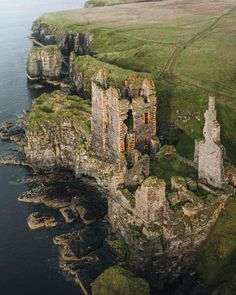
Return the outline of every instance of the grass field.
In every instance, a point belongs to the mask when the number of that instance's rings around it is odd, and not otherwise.
[[[141,72],[149,72],[155,81],[159,100],[158,117],[158,126],[159,134],[163,135],[168,144],[176,143],[178,153],[189,158],[193,157],[194,140],[202,135],[203,119],[203,114],[206,108],[209,94],[216,94],[217,98],[218,118],[222,127],[222,141],[231,159],[236,163],[236,133],[234,129],[236,122],[236,105],[234,101],[236,97],[236,39],[235,35],[236,29],[236,3],[232,0],[203,1],[189,0],[178,1],[174,0],[166,0],[149,3],[140,3],[83,9],[45,15],[37,21],[54,25],[57,29],[56,34],[61,34],[65,32],[91,32],[94,36],[91,49],[96,52],[98,60],[116,65],[123,68]]]

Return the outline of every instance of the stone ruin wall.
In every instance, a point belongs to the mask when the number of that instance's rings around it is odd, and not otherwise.
[[[217,123],[215,104],[215,97],[209,96],[209,102],[208,109],[204,115],[205,119],[205,123],[203,131],[204,139],[202,140],[197,140],[195,143],[195,151],[194,160],[198,167],[198,177],[204,181],[208,184],[219,188],[223,187],[225,180],[223,160],[224,156],[224,147],[220,143],[220,126],[218,122]]]
[[[131,153],[134,149],[138,149],[142,153],[149,153],[153,150],[157,149],[155,140],[156,134],[156,98],[155,87],[153,81],[145,79],[142,81],[136,79],[136,85],[132,84],[132,81],[128,81],[125,88],[126,97],[122,97],[120,91],[112,86],[107,87],[106,72],[101,70],[95,77],[92,83],[92,132],[93,136],[92,141],[92,147],[95,153],[107,160],[115,162],[119,159],[121,153]],[[132,128],[126,124],[127,119],[131,119]]]

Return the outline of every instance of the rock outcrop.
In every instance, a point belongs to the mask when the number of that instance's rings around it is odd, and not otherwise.
[[[60,50],[57,46],[49,45],[51,46],[37,47],[33,47],[30,52],[28,58],[27,66],[27,70],[28,78],[32,80],[57,80],[60,78],[62,67],[63,58],[62,54]]]
[[[34,230],[39,228],[48,227],[54,227],[58,224],[57,223],[56,219],[52,216],[41,216],[39,212],[35,212],[31,214],[30,215],[27,220],[29,226],[31,230]]]
[[[38,41],[44,45],[55,45],[57,44],[61,51],[65,56],[69,56],[71,52],[75,52],[78,56],[79,55],[91,54],[91,43],[93,39],[93,35],[88,33],[84,33],[80,32],[72,34],[72,33],[61,34],[57,27],[42,22],[39,18],[33,23],[32,30],[32,36]]]

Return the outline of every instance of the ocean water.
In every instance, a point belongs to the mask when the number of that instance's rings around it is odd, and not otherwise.
[[[59,272],[57,259],[58,255],[57,249],[52,244],[53,231],[44,229],[36,231],[30,231],[26,222],[27,216],[34,210],[33,206],[29,206],[18,202],[17,198],[27,187],[24,180],[29,171],[23,168],[17,167],[10,167],[0,166],[0,295],[27,295],[31,294],[38,295],[66,295],[81,294],[80,288],[66,278]],[[40,93],[35,90],[31,90],[27,88],[26,70],[27,54],[32,45],[29,37],[32,21],[43,13],[53,11],[84,7],[84,1],[78,0],[0,0],[0,120],[0,124],[6,120],[15,120],[22,116],[22,111],[30,109],[32,100]],[[0,142],[0,153],[10,152],[14,149],[14,145],[6,142]]]

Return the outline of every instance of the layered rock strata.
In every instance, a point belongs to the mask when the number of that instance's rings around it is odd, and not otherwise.
[[[63,56],[60,50],[57,46],[46,46],[42,47],[33,47],[30,52],[28,58],[27,66],[27,70],[28,78],[31,80],[58,80],[60,77],[62,69]]]

